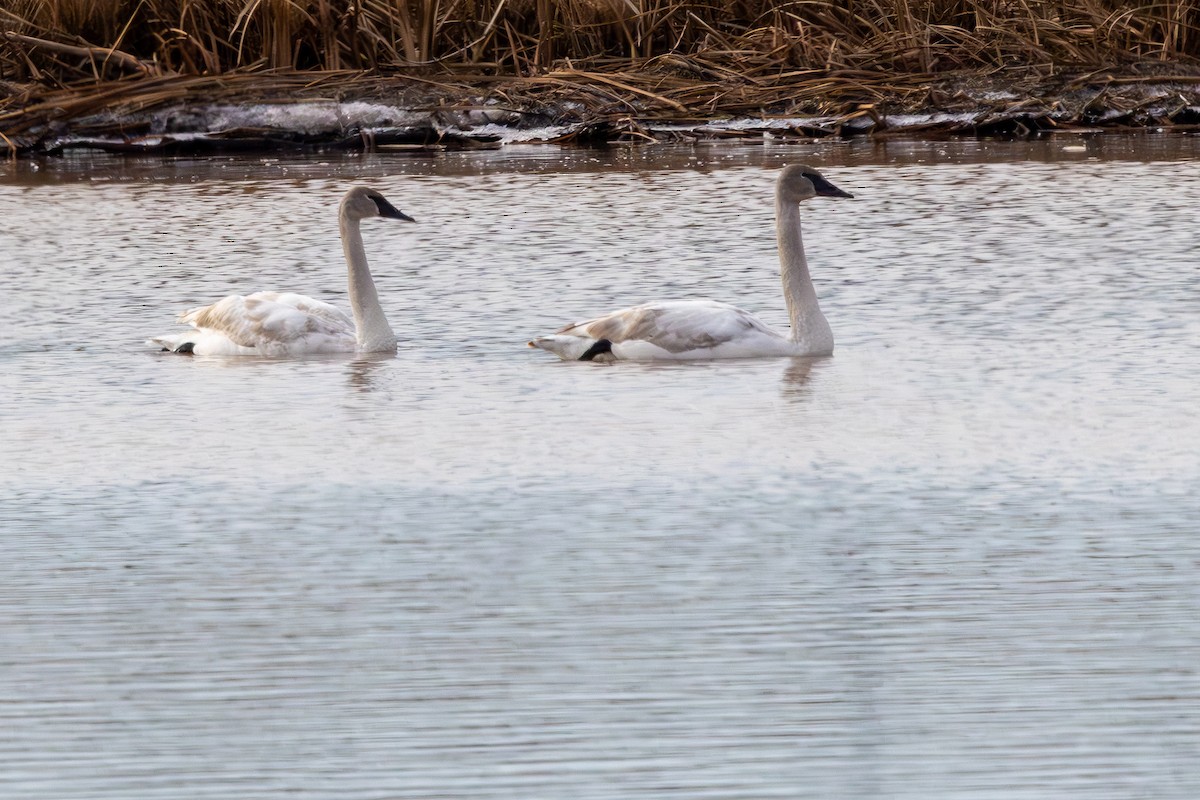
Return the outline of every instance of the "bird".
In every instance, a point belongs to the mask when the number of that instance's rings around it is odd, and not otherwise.
[[[297,293],[268,291],[225,297],[215,303],[186,311],[178,320],[192,327],[185,332],[154,337],[146,342],[165,351],[184,354],[283,357],[321,353],[352,352],[395,352],[398,342],[383,313],[366,258],[359,224],[364,218],[378,217],[416,222],[391,204],[381,193],[366,187],[353,187],[344,195],[339,208],[339,227],[347,268],[352,318],[333,305]]]
[[[835,186],[812,166],[797,164],[783,168],[776,183],[776,226],[783,292],[791,323],[791,332],[777,331],[743,309],[730,304],[709,299],[673,300],[644,303],[563,327],[555,333],[533,339],[527,345],[553,353],[564,360],[604,362],[619,361],[653,361],[792,356],[824,356],[833,353],[834,342],[831,328],[821,311],[806,261],[800,226],[799,203],[814,197],[849,198],[854,196]]]

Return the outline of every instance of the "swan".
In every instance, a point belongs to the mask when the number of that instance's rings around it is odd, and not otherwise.
[[[191,325],[189,331],[150,338],[147,343],[167,351],[200,355],[253,355],[274,357],[318,353],[351,352],[391,352],[396,350],[396,337],[385,318],[367,262],[359,222],[371,216],[414,222],[412,218],[397,209],[377,191],[364,187],[354,187],[346,193],[339,207],[339,227],[347,265],[349,294],[353,319],[333,305],[298,294],[268,291],[226,297],[213,304],[189,310],[180,316],[180,322]]]
[[[792,356],[820,356],[832,354],[834,342],[830,326],[821,311],[805,257],[800,226],[799,203],[815,196],[849,198],[853,196],[830,183],[815,168],[805,165],[789,165],[781,171],[776,188],[776,223],[783,292],[791,323],[790,334],[774,330],[748,312],[732,305],[708,299],[659,301],[635,306],[561,328],[554,334],[533,339],[528,346],[550,351],[564,360],[597,361],[633,360],[640,361]]]

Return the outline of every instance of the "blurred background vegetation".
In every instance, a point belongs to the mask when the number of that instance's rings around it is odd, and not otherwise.
[[[0,8],[0,79],[12,82],[64,82],[115,77],[127,73],[208,75],[267,70],[370,70],[381,74],[531,76],[556,68],[602,71],[650,70],[719,80],[731,73],[747,79],[794,70],[850,70],[891,75],[1027,67],[1047,69],[1099,67],[1151,61],[1195,64],[1200,58],[1200,0],[1125,2],[1118,0],[876,0],[768,2],[764,0],[201,0],[6,0]]]

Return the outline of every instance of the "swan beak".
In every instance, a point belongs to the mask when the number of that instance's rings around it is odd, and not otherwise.
[[[410,222],[416,222],[413,218],[405,214],[390,203],[386,199],[378,198],[375,203],[379,210],[380,216],[387,218],[397,219]]]
[[[809,177],[815,189],[817,196],[840,198],[853,198],[853,195],[837,187],[822,177],[813,175]]]

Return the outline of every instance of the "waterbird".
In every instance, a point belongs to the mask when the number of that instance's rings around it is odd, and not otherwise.
[[[297,293],[266,291],[226,297],[213,304],[184,312],[178,319],[192,328],[182,333],[159,336],[146,341],[166,351],[204,355],[251,355],[275,357],[341,352],[395,352],[398,342],[383,313],[366,258],[359,221],[373,216],[412,222],[416,221],[395,207],[376,190],[355,186],[346,193],[339,206],[339,227],[347,268],[352,318],[333,305]]]
[[[832,354],[834,343],[831,329],[820,309],[808,268],[801,233],[799,203],[814,197],[852,198],[851,194],[831,184],[814,166],[790,164],[781,171],[776,186],[776,223],[783,292],[791,323],[791,333],[776,331],[745,310],[729,304],[707,299],[660,301],[625,308],[600,317],[568,325],[553,334],[532,339],[527,345],[553,353],[563,359],[600,362],[626,360],[641,361],[793,356],[822,356]]]

